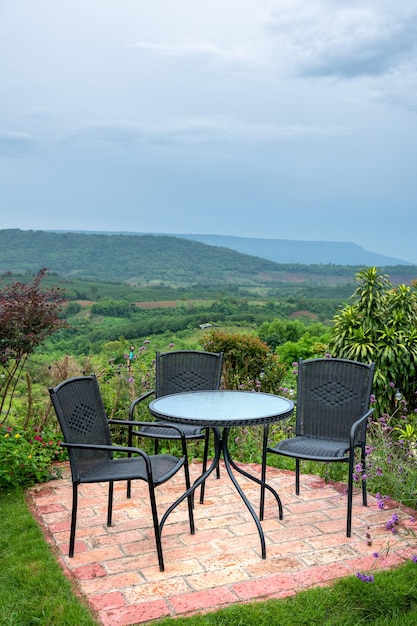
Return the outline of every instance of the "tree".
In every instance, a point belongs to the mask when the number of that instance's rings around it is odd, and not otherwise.
[[[387,276],[374,267],[359,271],[355,278],[360,283],[352,297],[353,303],[345,306],[335,317],[329,347],[333,356],[368,362],[374,362],[376,366],[374,389],[379,410],[385,413],[391,413],[396,407],[395,393],[399,391],[406,402],[409,410],[416,407],[416,396],[415,392],[417,368],[417,293],[414,286],[398,285],[394,287]]]
[[[22,375],[27,358],[43,343],[46,338],[61,328],[69,326],[59,315],[65,301],[63,294],[59,287],[42,290],[41,285],[47,271],[45,268],[40,270],[30,285],[19,282],[8,284],[0,290],[0,368],[1,373],[0,384],[0,416],[5,412],[5,418],[0,418],[0,424],[4,423],[9,414],[16,386]]]

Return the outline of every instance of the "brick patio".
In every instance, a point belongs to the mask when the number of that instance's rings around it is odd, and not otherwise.
[[[113,527],[106,527],[107,484],[80,485],[77,531],[74,558],[68,558],[68,551],[72,490],[68,465],[63,465],[63,479],[32,487],[28,492],[30,507],[65,571],[88,601],[103,626],[123,626],[148,623],[166,616],[178,616],[216,609],[234,603],[271,598],[282,598],[314,585],[328,584],[347,575],[395,566],[417,553],[417,544],[411,534],[400,541],[384,528],[394,511],[394,503],[379,511],[376,498],[369,496],[368,508],[362,506],[359,490],[354,496],[352,538],[345,538],[346,500],[344,485],[327,485],[319,477],[302,475],[301,496],[295,496],[293,472],[268,468],[267,480],[280,494],[284,509],[284,519],[279,521],[274,499],[267,495],[264,528],[268,559],[261,560],[259,535],[252,519],[223,468],[220,481],[212,474],[207,481],[205,503],[201,506],[196,498],[195,514],[196,534],[189,534],[186,503],[182,503],[169,517],[162,536],[166,572],[159,572],[146,483],[137,481],[133,486],[131,500],[126,499],[125,484],[115,483]],[[182,472],[157,490],[160,517],[170,503],[183,492]],[[239,481],[253,505],[258,508],[260,490],[252,481],[239,476]],[[413,510],[397,508],[402,526],[417,529],[417,524],[410,520]],[[200,474],[201,465],[191,464],[192,480]],[[259,477],[260,466],[245,467]]]

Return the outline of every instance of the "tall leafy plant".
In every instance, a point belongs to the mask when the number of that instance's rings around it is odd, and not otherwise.
[[[352,297],[353,302],[347,305],[335,316],[329,346],[330,352],[334,356],[368,362],[375,362],[376,368],[374,387],[379,412],[390,413],[395,410],[399,391],[410,409],[416,408],[417,400],[415,392],[417,375],[417,293],[414,285],[392,285],[387,275],[382,274],[376,267],[360,270],[355,277],[359,284]]]

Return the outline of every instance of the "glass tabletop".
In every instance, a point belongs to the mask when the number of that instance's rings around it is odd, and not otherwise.
[[[193,391],[163,396],[152,401],[149,406],[150,411],[156,418],[177,423],[200,425],[207,427],[224,427],[257,425],[280,420],[290,416],[294,408],[294,403],[286,398],[268,393],[225,390],[226,391]]]

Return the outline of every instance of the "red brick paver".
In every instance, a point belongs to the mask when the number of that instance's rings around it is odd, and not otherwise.
[[[300,496],[295,496],[294,473],[268,468],[267,480],[280,494],[284,509],[284,519],[279,521],[275,500],[267,493],[265,519],[262,524],[265,533],[267,558],[262,560],[259,536],[253,520],[222,466],[220,481],[213,474],[207,482],[205,504],[200,505],[196,496],[195,513],[196,534],[190,536],[186,504],[182,503],[167,520],[162,539],[166,572],[159,571],[146,484],[139,481],[133,485],[131,500],[126,499],[126,484],[115,483],[112,527],[106,527],[107,484],[80,485],[75,552],[73,559],[68,557],[68,551],[72,490],[68,465],[63,464],[63,479],[32,487],[28,492],[30,506],[48,541],[56,550],[59,562],[87,600],[103,626],[128,626],[148,623],[166,616],[176,616],[211,610],[242,601],[285,597],[313,585],[327,584],[358,571],[396,566],[417,552],[417,543],[412,533],[397,542],[384,526],[394,513],[393,508],[380,511],[375,497],[368,496],[368,508],[362,506],[359,490],[354,496],[352,538],[346,538],[346,495],[342,485],[326,485],[321,478],[303,475]],[[157,496],[160,515],[183,490],[183,478],[178,474],[171,482],[160,487]],[[240,476],[238,480],[255,508],[259,507],[259,490],[256,484]],[[404,527],[417,531],[417,523],[412,522],[413,510],[396,510]],[[260,467],[252,464],[245,469],[260,477]],[[201,465],[192,464],[192,478],[199,476]]]

